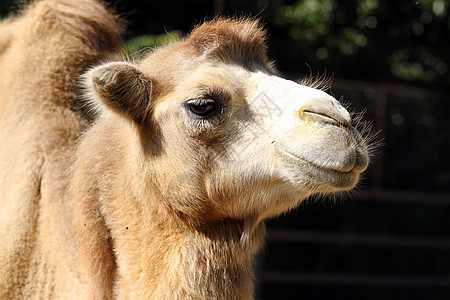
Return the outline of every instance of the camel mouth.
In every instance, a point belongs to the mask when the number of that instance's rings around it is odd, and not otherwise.
[[[312,161],[293,153],[292,152],[280,147],[276,147],[277,152],[279,152],[284,159],[288,161],[290,165],[294,165],[298,167],[301,172],[318,183],[324,183],[332,187],[332,190],[348,190],[354,187],[358,182],[361,172],[356,168],[347,171],[343,171],[330,167],[325,166]]]

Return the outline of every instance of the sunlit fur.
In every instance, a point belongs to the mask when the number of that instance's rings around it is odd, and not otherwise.
[[[325,88],[321,78],[300,85],[279,77],[267,55],[265,31],[256,20],[218,18],[199,25],[184,39],[151,51],[137,61],[107,61],[106,54],[116,52],[121,43],[116,19],[94,0],[49,0],[35,3],[18,16],[0,23],[0,154],[0,299],[253,299],[253,259],[265,240],[265,219],[290,211],[309,196],[327,194],[350,189],[355,185],[368,162],[367,130],[362,126],[362,134],[355,129],[363,124],[357,117],[352,122],[349,113],[333,98],[316,88]],[[200,116],[190,109],[189,102],[198,99],[214,100],[217,109],[208,117]],[[275,108],[273,116],[266,113]]]
[[[88,282],[79,267],[77,244],[72,224],[73,210],[68,190],[70,180],[67,172],[75,153],[76,140],[90,124],[76,91],[78,79],[88,66],[98,62],[121,44],[117,19],[98,3],[90,0],[70,1],[56,1],[35,2],[19,14],[0,22],[0,136],[2,141],[0,147],[0,299],[86,299],[85,288]]]

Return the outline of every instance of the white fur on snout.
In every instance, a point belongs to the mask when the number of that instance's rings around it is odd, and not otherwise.
[[[261,73],[253,73],[251,79],[255,83],[257,87],[250,99],[252,105],[255,110],[259,110],[261,114],[267,114],[264,110],[266,106],[259,103],[260,99],[263,98],[279,108],[284,118],[295,114],[302,109],[316,111],[337,119],[343,123],[350,123],[351,119],[349,112],[334,98],[323,91],[299,84],[282,78]]]
[[[349,112],[334,98],[323,91],[308,87],[282,78],[261,73],[252,73],[251,80],[257,88],[253,90],[249,98],[250,109],[256,117],[261,119],[260,123],[262,123],[267,134],[271,133],[275,134],[274,138],[281,132],[288,132],[298,125],[299,119],[299,115],[303,110],[316,112],[330,117],[339,123],[350,124],[351,120]],[[271,132],[270,128],[276,125],[276,132]]]

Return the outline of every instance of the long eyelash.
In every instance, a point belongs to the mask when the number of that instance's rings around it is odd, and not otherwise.
[[[223,88],[219,88],[214,86],[203,86],[198,89],[200,89],[203,96],[200,98],[210,99],[215,100],[217,103],[224,104],[230,100],[231,99],[231,95],[225,91],[224,92]]]

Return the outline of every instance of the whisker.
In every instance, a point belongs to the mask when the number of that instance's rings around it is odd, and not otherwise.
[[[320,73],[314,74],[316,75],[311,74],[308,76],[297,81],[297,83],[316,89],[322,90],[323,91],[327,91],[331,90],[332,83],[334,79],[334,75],[325,72],[321,74]]]

